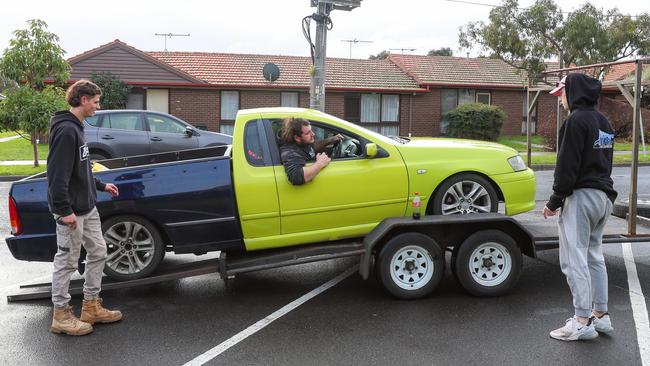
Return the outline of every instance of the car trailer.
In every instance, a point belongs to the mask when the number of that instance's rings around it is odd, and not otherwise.
[[[406,217],[389,218],[384,220],[364,238],[356,241],[333,241],[308,245],[251,252],[223,252],[216,258],[160,268],[149,277],[125,281],[116,281],[105,277],[101,290],[121,289],[216,273],[226,282],[238,274],[345,257],[359,257],[360,262],[359,271],[363,279],[368,279],[373,271],[386,291],[397,298],[412,299],[424,297],[433,292],[443,278],[445,270],[445,252],[451,252],[450,266],[456,278],[468,293],[477,296],[500,296],[515,286],[522,266],[522,254],[535,258],[537,251],[558,248],[558,237],[547,234],[556,231],[555,225],[551,225],[530,214],[523,214],[521,220],[495,213],[441,216],[437,215],[423,216],[418,220]],[[20,285],[20,292],[7,296],[8,303],[51,298],[51,283]],[[650,231],[634,236],[611,233],[621,222],[613,222],[605,232],[603,243],[650,242]],[[71,295],[82,294],[83,279],[71,281],[69,291]],[[611,221],[624,221],[612,216]]]

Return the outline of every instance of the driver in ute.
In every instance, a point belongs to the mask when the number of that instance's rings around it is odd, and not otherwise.
[[[324,168],[328,165],[331,159],[326,153],[322,152],[327,145],[339,142],[344,139],[342,135],[338,134],[322,140],[316,141],[314,133],[311,128],[310,122],[302,118],[296,118],[290,117],[283,120],[283,127],[279,133],[281,144],[280,148],[281,158],[285,171],[290,182],[294,185],[301,185],[311,181]],[[312,165],[305,167],[306,163],[310,161],[315,161]]]

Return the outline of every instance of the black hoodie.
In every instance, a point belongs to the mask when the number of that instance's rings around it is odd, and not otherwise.
[[[84,129],[83,125],[74,114],[68,111],[61,111],[55,113],[51,119],[51,124],[49,132],[49,153],[47,161],[48,199],[49,208],[52,213],[62,216],[66,216],[71,214],[82,215],[88,213],[94,208],[96,201],[96,189],[101,191],[105,190],[105,184],[93,177],[89,159],[89,151],[84,139]]]
[[[552,212],[563,205],[564,198],[572,194],[575,189],[584,188],[592,188],[601,190],[606,193],[609,199],[613,202],[617,196],[611,177],[613,153],[614,135],[612,127],[607,118],[595,109],[601,90],[601,84],[598,80],[580,73],[569,73],[565,81],[565,89],[570,112],[559,133],[559,144],[556,168],[554,174],[553,194],[546,205]]]

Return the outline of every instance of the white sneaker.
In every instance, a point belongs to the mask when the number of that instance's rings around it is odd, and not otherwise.
[[[589,340],[597,338],[598,334],[595,329],[594,325],[591,321],[586,325],[584,325],[578,321],[575,317],[567,319],[565,326],[557,329],[550,332],[550,337],[560,340],[565,341],[585,340]]]
[[[595,330],[600,333],[608,333],[613,331],[614,329],[611,324],[611,320],[609,315],[610,314],[606,313],[600,317],[598,317],[594,314],[591,318],[594,325]]]

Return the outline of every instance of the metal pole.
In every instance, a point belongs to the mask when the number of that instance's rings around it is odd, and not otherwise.
[[[317,20],[316,37],[314,57],[315,59],[315,71],[310,83],[310,108],[325,112],[325,80],[326,72],[325,68],[326,50],[327,22],[327,17],[332,8],[330,3],[318,2],[317,15],[319,16]]]
[[[639,141],[639,129],[641,109],[640,110],[641,92],[641,83],[643,67],[643,63],[639,60],[636,60],[636,81],[634,93],[633,118],[633,145],[631,175],[628,218],[628,235],[632,236],[636,235],[636,222],[637,200],[638,161]]]
[[[527,166],[530,167],[532,163],[532,155],[531,150],[532,152],[531,139],[531,107],[530,92],[529,90],[532,85],[532,81],[529,76],[528,81],[528,87],[526,90],[526,100],[527,106],[526,110],[527,114],[526,129],[526,134],[527,156]]]
[[[556,103],[556,140],[555,149],[557,155],[559,144],[559,133],[562,121],[561,115],[562,107],[561,98],[557,98]],[[563,54],[561,50],[559,53],[559,66],[561,70],[564,66],[563,61]],[[558,73],[558,81],[562,79],[563,72]]]

